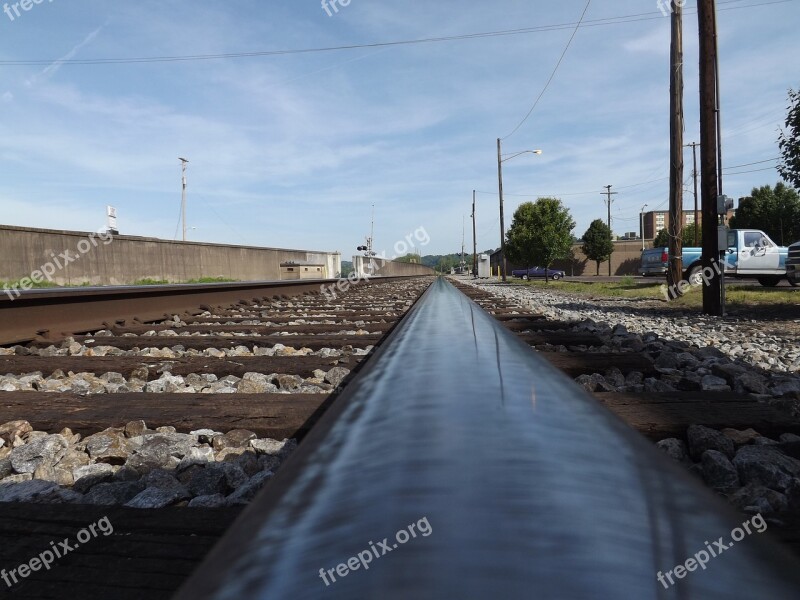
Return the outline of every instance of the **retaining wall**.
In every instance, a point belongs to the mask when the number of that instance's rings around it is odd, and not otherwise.
[[[369,258],[362,256],[353,256],[353,266],[355,274],[359,277],[372,276],[393,276],[434,275],[435,271],[431,268],[420,264],[412,263],[405,263],[392,261],[375,257]]]
[[[204,278],[223,278],[240,281],[279,280],[281,262],[324,264],[327,278],[338,277],[341,271],[341,255],[337,252],[325,252],[175,241],[133,236],[101,236],[95,233],[51,230],[0,225],[0,281],[16,281],[41,271],[52,272],[51,280],[58,285],[117,285],[130,284],[143,279],[164,280],[175,283]]]

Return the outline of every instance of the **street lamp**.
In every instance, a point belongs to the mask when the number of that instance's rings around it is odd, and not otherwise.
[[[509,160],[526,153],[541,155],[543,150],[525,150],[509,155],[504,158],[501,152],[501,139],[497,138],[498,171],[499,199],[500,217],[501,251],[503,259],[502,270],[502,280],[506,283],[506,276],[507,266],[505,242],[504,227],[504,213],[503,194],[502,171],[502,163]]]
[[[648,206],[648,204],[644,204],[641,208],[640,213],[640,233],[642,241],[642,248],[643,252],[645,250],[644,233],[643,216],[644,212],[644,208]]]
[[[189,161],[187,159],[178,157],[181,162],[182,172],[182,194],[181,211],[183,227],[182,226],[183,234],[183,241],[186,242],[186,187],[187,189],[186,171],[187,165]]]

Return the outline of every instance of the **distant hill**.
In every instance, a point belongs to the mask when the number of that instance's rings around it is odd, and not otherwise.
[[[450,269],[459,265],[461,261],[461,252],[444,255],[430,255],[422,256],[421,260],[423,265],[433,268],[440,271],[449,271]],[[469,268],[472,262],[472,252],[464,254],[464,260]],[[481,254],[490,254],[495,251],[492,249],[478,253]]]

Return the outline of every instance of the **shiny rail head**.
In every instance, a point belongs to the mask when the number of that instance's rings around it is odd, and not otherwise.
[[[178,595],[180,599],[199,598],[436,598],[790,598],[800,587],[796,562],[777,546],[755,534],[746,537],[696,570],[677,578],[674,569],[721,539],[724,543],[744,520],[601,406],[579,386],[552,367],[450,284],[440,278],[429,288],[260,497],[251,505]],[[666,587],[657,579],[670,570],[675,583]]]

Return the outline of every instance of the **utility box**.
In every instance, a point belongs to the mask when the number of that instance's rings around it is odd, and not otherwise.
[[[281,280],[323,279],[327,278],[327,270],[325,265],[319,264],[296,263],[289,262],[280,264]]]
[[[491,277],[491,271],[490,256],[487,254],[478,255],[478,267],[477,278],[487,278]]]

